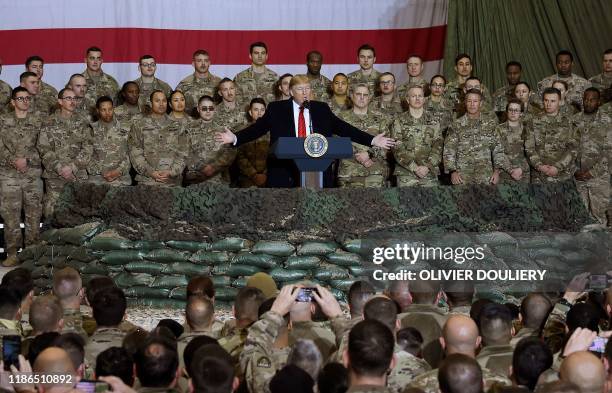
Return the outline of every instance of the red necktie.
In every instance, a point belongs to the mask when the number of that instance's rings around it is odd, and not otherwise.
[[[304,112],[304,107],[302,106],[301,105],[298,120],[298,137],[301,138],[305,138],[306,136],[306,126]]]

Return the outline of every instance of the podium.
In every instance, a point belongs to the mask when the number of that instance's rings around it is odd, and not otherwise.
[[[326,151],[320,157],[314,157],[308,154],[305,147],[305,141],[309,138],[284,137],[280,137],[272,147],[273,154],[279,159],[288,159],[293,160],[300,172],[301,184],[301,188],[319,189],[323,189],[323,173],[332,163],[335,159],[349,158],[353,158],[353,150],[350,138],[342,137],[337,137],[327,138],[320,136],[326,141],[327,147]]]

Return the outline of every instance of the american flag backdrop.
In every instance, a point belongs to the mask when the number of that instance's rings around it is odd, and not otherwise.
[[[400,84],[406,79],[405,61],[409,54],[418,53],[425,59],[425,75],[430,76],[441,71],[446,31],[448,0],[175,0],[0,0],[0,57],[4,66],[0,78],[16,87],[26,57],[36,54],[45,58],[44,80],[57,88],[63,87],[71,74],[84,71],[85,48],[92,46],[102,47],[104,60],[103,70],[112,75],[121,83],[139,77],[137,59],[144,54],[152,54],[158,63],[157,77],[166,81],[173,87],[184,77],[192,73],[191,56],[195,49],[205,49],[211,54],[211,73],[232,78],[249,64],[248,52],[249,44],[256,41],[266,41],[269,52],[269,67],[277,72],[306,73],[305,58],[308,50],[317,49],[324,55],[322,73],[330,78],[337,72],[350,72],[358,69],[356,49],[362,44],[369,43],[377,49],[377,70],[394,72]]]

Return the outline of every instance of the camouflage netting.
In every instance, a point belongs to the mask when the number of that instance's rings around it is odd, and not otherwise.
[[[339,299],[356,279],[372,279],[372,271],[392,272],[427,268],[470,269],[478,266],[466,262],[460,266],[451,261],[434,261],[413,265],[392,259],[376,266],[371,259],[371,248],[406,243],[445,247],[482,246],[486,254],[485,266],[492,269],[548,269],[550,281],[565,281],[569,275],[583,270],[586,263],[596,267],[610,262],[601,255],[609,255],[609,236],[603,242],[597,233],[577,233],[586,224],[591,223],[576,191],[570,183],[538,186],[467,187],[463,188],[326,190],[322,192],[300,190],[232,189],[205,186],[171,189],[144,187],[108,188],[104,186],[78,185],[67,188],[41,244],[27,248],[18,256],[25,267],[32,269],[38,291],[50,289],[53,270],[70,265],[82,273],[86,284],[94,276],[109,275],[126,293],[132,305],[184,307],[188,278],[198,274],[210,274],[215,284],[219,302],[231,301],[250,275],[259,272],[268,272],[279,285],[307,280],[329,286]],[[507,283],[487,283],[482,292],[499,293],[518,290]],[[528,282],[519,291],[534,290]]]

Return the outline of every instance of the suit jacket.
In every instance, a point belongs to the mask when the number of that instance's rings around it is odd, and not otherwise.
[[[264,115],[251,125],[236,134],[237,140],[236,147],[256,139],[270,131],[270,145],[274,144],[280,137],[295,137],[295,124],[293,112],[293,99],[271,102],[268,106]],[[373,136],[356,128],[335,116],[326,103],[315,101],[310,101],[310,115],[313,131],[331,138],[333,134],[343,137],[349,137],[354,142],[371,147]],[[298,187],[300,183],[299,172],[292,160],[280,160],[274,157],[269,157],[267,163],[267,187],[284,188]],[[333,183],[333,174],[330,167],[324,174],[324,187],[331,187]]]

